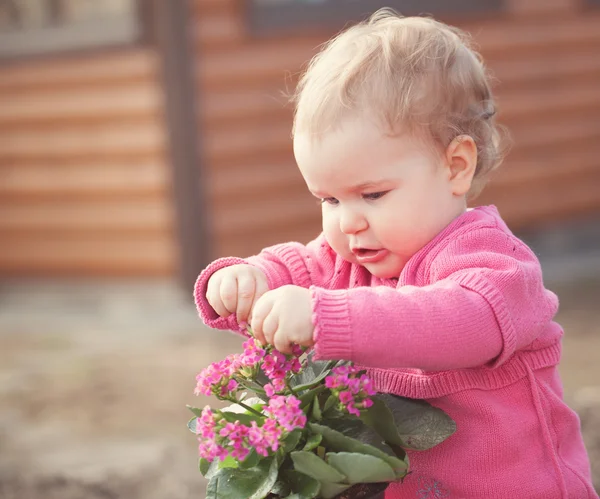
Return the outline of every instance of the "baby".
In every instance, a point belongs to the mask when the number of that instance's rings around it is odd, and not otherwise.
[[[501,160],[502,137],[494,117],[494,102],[484,66],[463,32],[429,18],[403,17],[385,9],[332,39],[310,63],[298,86],[293,131],[294,155],[309,190],[322,204],[323,233],[307,245],[292,242],[273,246],[248,259],[224,258],[212,263],[200,275],[194,293],[203,322],[214,328],[239,330],[248,322],[258,339],[288,353],[293,343],[314,348],[319,359],[346,359],[366,368],[379,391],[427,401],[450,415],[457,423],[457,433],[430,451],[409,452],[412,472],[401,484],[391,484],[385,498],[562,499],[596,498],[577,415],[564,404],[557,366],[560,360],[562,329],[553,319],[558,309],[558,297],[544,288],[540,264],[531,250],[512,234],[493,205],[467,209],[467,199],[475,195]]]

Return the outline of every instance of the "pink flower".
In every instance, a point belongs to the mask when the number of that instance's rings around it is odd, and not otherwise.
[[[332,370],[332,374],[326,377],[325,382],[326,387],[331,389],[332,393],[338,396],[340,400],[340,408],[353,415],[360,416],[360,409],[372,406],[373,402],[368,398],[376,393],[371,380],[365,373],[359,376],[360,370],[353,366],[338,366]]]
[[[260,428],[255,421],[251,421],[251,426],[248,433],[248,442],[256,451],[260,455],[264,457],[268,456],[269,449],[275,452],[279,447],[279,440],[282,435],[282,430],[274,419],[268,418]]]
[[[196,419],[196,432],[204,438],[209,439],[215,437],[215,429],[216,423],[215,418],[210,406],[206,406],[201,413],[201,417]]]
[[[306,416],[300,408],[301,401],[292,395],[286,397],[277,395],[271,398],[268,406],[264,409],[264,413],[270,416],[277,421],[279,425],[289,432],[297,428],[303,428],[306,424]]]
[[[260,344],[254,338],[250,338],[245,342],[243,344],[244,351],[241,357],[241,361],[244,366],[249,367],[253,367],[257,364],[262,360],[266,353]]]
[[[213,440],[201,440],[199,446],[199,455],[209,461],[213,461],[216,457],[222,461],[226,458],[228,454],[227,450],[223,447],[219,445]]]
[[[339,397],[340,401],[344,404],[349,404],[354,401],[354,399],[353,394],[349,391],[344,391],[339,393]]]
[[[211,364],[196,376],[197,384],[194,393],[197,395],[201,394],[208,395],[214,394],[221,398],[227,397],[231,392],[237,388],[237,383],[233,384],[231,382],[234,375],[242,365],[240,354],[233,354],[221,361]]]

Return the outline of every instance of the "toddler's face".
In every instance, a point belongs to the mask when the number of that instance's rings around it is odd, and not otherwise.
[[[452,194],[449,169],[445,167],[443,158],[430,150],[420,141],[409,135],[391,136],[383,134],[380,128],[366,119],[346,121],[343,126],[317,140],[311,140],[305,135],[299,134],[294,139],[294,151],[298,165],[310,191],[322,202],[323,233],[331,247],[345,260],[364,266],[372,274],[380,278],[398,277],[407,261],[465,209],[464,200]]]

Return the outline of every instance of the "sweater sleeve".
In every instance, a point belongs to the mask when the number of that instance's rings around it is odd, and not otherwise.
[[[433,371],[474,367],[488,364],[493,368],[506,361],[515,351],[532,343],[542,332],[557,311],[557,297],[543,288],[540,265],[534,254],[518,239],[495,228],[484,228],[467,234],[452,242],[430,262],[427,270],[430,284],[422,287],[415,286],[362,288],[330,291],[316,287],[311,288],[313,303],[317,357],[323,359],[349,359],[366,366],[388,368],[410,367]]]
[[[222,258],[215,261],[203,270],[196,281],[194,289],[194,297],[197,309],[202,320],[205,324],[212,328],[237,331],[243,331],[244,327],[239,325],[234,313],[227,318],[219,317],[207,301],[206,296],[209,278],[217,271],[226,267],[238,264],[246,264],[254,266],[265,272],[270,290],[286,285],[295,285],[307,288],[313,285],[324,286],[330,279],[335,267],[335,254],[325,240],[324,235],[320,236],[306,245],[294,242],[276,245],[265,249],[258,254],[244,259],[232,257]]]

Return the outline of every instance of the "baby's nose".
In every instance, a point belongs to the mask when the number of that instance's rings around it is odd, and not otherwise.
[[[368,226],[367,221],[363,214],[356,210],[346,209],[342,211],[340,219],[340,229],[343,233],[348,235],[353,234],[365,230]]]

